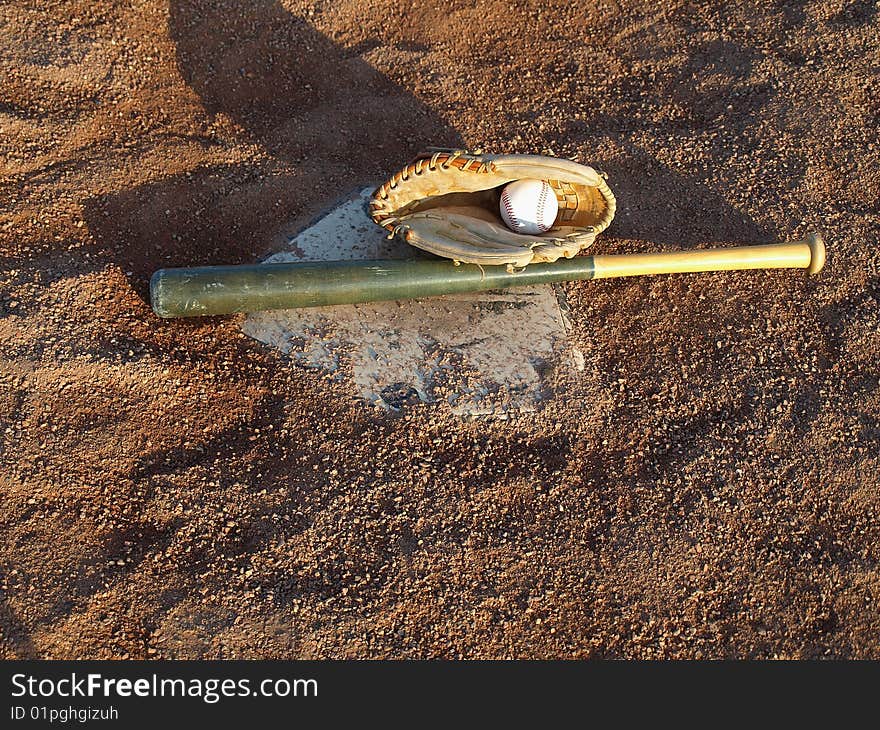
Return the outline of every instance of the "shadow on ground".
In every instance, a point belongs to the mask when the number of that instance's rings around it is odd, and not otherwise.
[[[603,165],[618,201],[618,212],[607,234],[612,237],[645,241],[647,247],[654,244],[671,249],[685,249],[708,243],[744,245],[775,242],[774,234],[702,182],[684,176],[670,168],[642,149],[612,133],[611,138],[619,152]]]
[[[266,251],[274,231],[294,219],[310,215],[346,191],[379,179],[427,146],[462,146],[462,139],[450,124],[406,90],[378,72],[358,55],[381,44],[381,40],[347,49],[324,36],[303,19],[286,11],[276,2],[261,0],[246,5],[183,1],[171,2],[170,31],[177,47],[179,71],[188,85],[198,94],[208,115],[231,120],[245,138],[238,141],[256,143],[271,155],[271,160],[216,166],[199,166],[185,174],[85,202],[86,221],[96,242],[89,254],[92,269],[110,261],[121,266],[139,295],[145,296],[149,277],[158,267],[250,262]],[[205,146],[223,146],[227,141],[207,140]]]
[[[0,598],[0,637],[7,646],[10,652],[9,659],[39,659],[39,654],[26,628],[9,605],[6,599]]]

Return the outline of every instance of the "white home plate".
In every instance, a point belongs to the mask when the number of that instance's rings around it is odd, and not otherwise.
[[[385,302],[264,312],[247,315],[242,328],[247,335],[281,350],[302,365],[321,369],[341,379],[350,378],[362,399],[381,408],[397,409],[414,402],[447,402],[454,412],[464,415],[503,415],[509,411],[532,410],[549,395],[541,377],[548,364],[561,355],[582,366],[583,360],[567,350],[564,321],[554,289],[550,285],[499,292],[444,296],[414,301]],[[266,259],[264,263],[309,260],[353,260],[412,257],[416,252],[404,243],[387,239],[384,231],[373,223],[366,212],[371,188],[355,194],[307,229],[289,236],[279,252]]]

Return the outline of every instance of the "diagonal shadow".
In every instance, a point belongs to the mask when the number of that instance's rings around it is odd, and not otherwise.
[[[385,175],[387,155],[399,166],[401,150],[441,143],[458,145],[462,142],[454,130],[416,98],[372,67],[361,56],[385,45],[380,38],[368,39],[351,48],[342,47],[316,30],[309,22],[288,12],[275,0],[257,0],[247,3],[220,3],[209,0],[172,0],[170,11],[170,33],[177,47],[179,71],[190,87],[199,95],[208,113],[228,115],[275,155],[292,162],[319,161],[328,177],[349,172]]]
[[[307,217],[344,191],[374,181],[426,146],[462,146],[461,137],[442,117],[402,87],[379,72],[359,55],[384,44],[380,38],[353,48],[342,47],[273,0],[257,0],[245,4],[186,0],[173,0],[170,7],[170,33],[176,44],[180,74],[215,120],[236,126],[235,133],[261,146],[272,157],[269,162],[210,165],[133,189],[89,199],[84,206],[86,221],[95,242],[85,253],[89,270],[111,262],[122,267],[136,291],[146,298],[148,278],[155,269],[168,266],[232,263],[255,260],[270,247],[272,233],[295,219]],[[216,139],[205,145],[222,145]]]
[[[617,214],[609,232],[609,236],[645,241],[674,248],[689,248],[709,242],[735,242],[741,245],[774,242],[774,233],[734,206],[720,194],[707,185],[672,169],[620,135],[610,132],[606,135],[613,141],[618,153],[603,163],[619,202]]]
[[[763,194],[760,186],[747,187],[737,161],[760,147],[762,136],[756,132],[768,118],[789,115],[789,103],[770,82],[755,81],[753,72],[763,56],[752,46],[737,39],[695,41],[681,51],[685,58],[680,64],[667,65],[668,49],[645,42],[620,51],[623,58],[633,61],[630,71],[614,84],[601,111],[568,122],[566,133],[572,139],[608,139],[612,150],[599,164],[609,175],[609,182],[618,197],[619,208],[608,236],[649,241],[664,246],[691,248],[696,244],[712,242],[763,243],[775,240],[778,234],[730,202]],[[806,156],[802,150],[785,150],[785,166],[794,183],[806,176]],[[669,159],[679,162],[675,167],[658,159],[635,140],[646,139],[664,148]],[[686,145],[701,139],[699,154],[675,150],[675,144]],[[802,222],[793,218],[789,229]]]
[[[39,652],[34,644],[26,627],[18,618],[5,599],[0,599],[0,636],[10,648],[12,653],[11,659],[39,659]]]

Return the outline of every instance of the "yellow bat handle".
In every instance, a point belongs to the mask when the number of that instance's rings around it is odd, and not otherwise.
[[[775,244],[739,247],[641,254],[613,255],[597,255],[592,257],[594,266],[593,279],[641,275],[774,268],[802,268],[812,275],[821,270],[825,262],[825,245],[820,233],[811,233],[802,240]]]

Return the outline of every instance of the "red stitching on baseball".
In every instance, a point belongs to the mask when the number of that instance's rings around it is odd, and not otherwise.
[[[521,222],[517,218],[513,211],[513,209],[510,200],[509,192],[505,190],[502,196],[502,202],[504,203],[510,222],[513,226],[517,228],[521,226]]]
[[[544,180],[542,183],[541,192],[539,198],[537,214],[537,221],[539,228],[544,229],[545,225],[543,219],[545,211],[545,207],[548,185]]]

